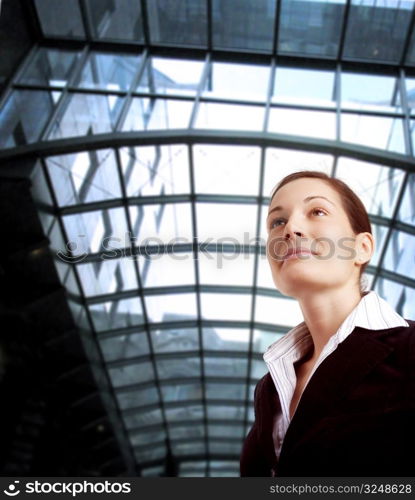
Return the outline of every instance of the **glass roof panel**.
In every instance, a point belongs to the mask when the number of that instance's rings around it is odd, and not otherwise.
[[[88,307],[93,324],[96,331],[103,331],[134,326],[141,325],[144,321],[140,299],[137,296],[136,298],[126,299],[96,304],[90,304]]]
[[[246,195],[257,195],[259,187],[260,148],[256,147],[240,146],[228,146],[198,145],[193,148],[195,179],[195,189],[197,193],[225,194]]]
[[[195,60],[171,59],[156,57],[150,57],[146,63],[146,67],[137,88],[138,92],[165,94],[188,95],[195,95],[199,86],[204,64],[204,62]]]
[[[39,20],[44,36],[78,38],[85,37],[85,33],[80,9],[78,0],[67,0],[64,2],[60,2],[59,9],[56,9],[56,0],[34,0]]]
[[[251,314],[251,304],[252,298],[250,294],[213,293],[201,292],[201,314],[203,318],[207,319],[243,321],[249,321]]]
[[[415,174],[411,173],[408,177],[407,185],[406,185],[404,194],[399,210],[398,215],[398,219],[403,222],[409,224],[415,225],[415,195],[414,197],[415,189]]]
[[[163,459],[166,455],[167,451],[165,446],[160,445],[153,448],[147,448],[143,450],[135,449],[134,452],[135,458],[137,459],[138,463],[143,462],[148,462],[159,459]]]
[[[299,304],[295,300],[288,298],[272,297],[268,296],[256,295],[255,314],[255,322],[292,326],[293,326],[303,321],[303,318]]]
[[[195,442],[187,443],[186,442],[180,443],[171,442],[172,448],[172,453],[177,456],[198,455],[196,454],[202,455],[206,453],[206,447],[203,439],[199,443]]]
[[[197,351],[199,348],[198,329],[194,328],[178,328],[172,329],[156,329],[151,331],[152,344],[155,353],[172,352]]]
[[[115,155],[111,149],[84,151],[77,153],[51,157],[47,158],[46,162],[53,187],[59,205],[64,206],[99,201],[121,197],[121,193]]]
[[[281,0],[281,6],[278,51],[283,54],[289,54],[305,56],[324,56],[333,58],[337,57],[339,46],[345,4],[345,0],[308,1],[304,0]]]
[[[201,382],[194,382],[199,377],[197,377],[189,383],[180,383],[165,385],[164,383],[160,386],[164,403],[194,400],[202,400],[202,386]],[[187,433],[183,436],[179,436],[179,431],[173,432],[176,428],[172,428],[168,431],[172,439],[174,434],[176,438],[187,437],[195,437],[195,429],[199,428],[187,427]]]
[[[388,233],[388,226],[381,226],[377,224],[372,224],[372,232],[374,236],[375,240],[375,248],[374,253],[370,261],[370,265],[375,266],[379,265],[379,260],[385,243],[386,237]],[[368,278],[369,281],[369,275]]]
[[[220,441],[222,442],[213,441],[209,441],[209,452],[214,455],[215,453],[220,454],[239,455],[241,451],[242,447],[242,442],[232,443],[234,442],[228,442]],[[231,472],[223,471],[210,472],[210,477],[228,477]]]
[[[260,360],[256,359],[252,359],[251,362],[250,371],[249,376],[251,380],[258,380],[264,376],[268,371],[266,363],[262,359]],[[254,421],[254,409],[253,405],[248,407],[250,421]]]
[[[341,120],[341,138],[343,141],[400,153],[405,153],[405,147],[403,131],[403,123],[401,119],[376,116],[368,116],[364,115],[347,113],[342,113]]]
[[[261,255],[258,259],[258,267],[257,282],[257,286],[263,288],[275,289],[275,285],[273,281],[271,271],[266,255]],[[264,208],[264,215],[263,219],[264,223],[263,225],[265,226],[265,220],[267,208]]]
[[[151,287],[181,285],[190,285],[194,283],[195,279],[193,253],[189,252],[178,252],[174,253],[157,254],[146,257],[140,257],[139,263],[142,285],[146,287]]]
[[[226,384],[222,384],[216,383],[206,382],[206,398],[209,399],[240,400],[244,400],[246,393],[246,384],[236,383],[232,383],[227,381]],[[215,433],[212,429],[218,429],[218,426],[209,426],[209,434],[214,437]],[[232,427],[229,427],[229,432],[230,433],[226,432],[218,436],[219,437],[226,435],[230,437],[232,436],[231,431]],[[242,426],[239,430],[234,428],[237,432],[238,436],[242,431]],[[219,428],[223,430],[224,426],[222,426]]]
[[[202,0],[193,0],[190,2],[167,2],[164,0],[146,0],[151,43],[162,44],[171,44],[184,45],[205,46],[207,42],[207,22],[206,1]]]
[[[159,402],[159,398],[157,390],[155,387],[150,387],[141,389],[135,388],[133,390],[126,392],[116,391],[116,397],[121,410],[154,404]],[[141,333],[137,335],[143,335]]]
[[[138,445],[138,447],[153,443],[161,442],[165,440],[167,436],[164,430],[160,429],[160,430],[153,432],[150,431],[138,433],[134,433],[130,438],[131,443],[134,447]]]
[[[175,408],[165,408],[165,415],[166,413],[167,422],[173,423],[185,421],[190,420],[199,421],[203,420],[203,405],[192,405],[190,406],[186,406]]]
[[[152,130],[167,129],[184,128],[188,127],[193,106],[193,102],[189,101],[166,99],[133,98],[131,102],[126,118],[122,127],[122,131],[145,130]]]
[[[257,0],[254,2],[247,0],[228,0],[224,2],[220,0],[212,0],[212,24],[213,46],[216,48],[233,48],[248,49],[268,52],[272,50],[274,25],[275,23],[275,0]]]
[[[408,65],[414,66],[415,64],[415,31],[413,27],[412,28],[412,32],[410,40],[408,49],[405,63]]]
[[[122,387],[122,386],[140,383],[149,381],[154,379],[154,375],[153,366],[150,362],[141,362],[126,366],[109,368],[109,372],[114,388]]]
[[[132,414],[124,414],[124,418],[127,428],[130,429],[149,426],[154,426],[161,423],[163,420],[161,411],[158,407],[157,409],[143,411]]]
[[[62,87],[66,85],[68,81],[72,76],[80,56],[80,52],[72,50],[63,50],[46,48],[40,47],[35,57],[31,62],[18,81],[22,84],[28,84],[54,86]]]
[[[406,319],[413,319],[413,306],[415,299],[415,288],[407,287],[399,283],[382,278],[378,278],[375,289],[398,313]]]
[[[248,362],[247,358],[229,358],[204,356],[204,364],[205,376],[217,377],[218,376],[223,377],[236,378],[247,377]],[[215,418],[221,418],[219,415]]]
[[[181,439],[191,439],[196,438],[203,439],[205,436],[205,430],[204,426],[200,425],[195,425],[187,426],[189,425],[177,426],[169,426],[169,433],[170,439],[180,440]],[[193,463],[193,467],[189,465],[185,468],[190,469],[199,469],[205,467],[205,463],[199,465],[198,463]]]
[[[208,425],[208,433],[209,437],[214,438],[223,438],[224,435],[230,438],[243,438],[243,426],[241,425],[226,426],[216,425]]]
[[[265,108],[260,106],[248,105],[224,104],[205,102],[201,102],[199,105],[195,127],[205,129],[220,129],[243,130],[248,130],[259,131],[263,129],[264,116]]]
[[[329,139],[336,139],[336,116],[334,112],[316,111],[294,109],[276,108],[271,108],[269,118],[268,127],[268,131],[284,134]],[[318,127],[315,126],[318,122]]]
[[[344,57],[349,59],[381,61],[398,63],[401,58],[410,21],[410,11],[413,6],[413,2],[409,0],[386,0],[382,2],[375,0],[352,0],[346,33],[344,52]]]
[[[138,69],[141,57],[130,55],[114,53],[107,53],[91,52],[77,81],[77,86],[82,88],[105,89],[111,91],[124,91],[128,90],[131,84],[132,80]]]
[[[200,281],[201,284],[217,285],[226,285],[231,286],[235,285],[246,286],[252,286],[253,282],[253,276],[255,256],[254,254],[243,253],[240,249],[235,248],[235,251],[227,252],[199,252],[198,259],[199,263]]]
[[[117,118],[122,106],[124,98],[114,95],[105,95],[77,94],[68,94],[64,113],[53,122],[50,135],[46,138],[50,140],[78,136],[84,136],[114,131]]]
[[[380,110],[398,112],[401,110],[400,103],[401,102],[398,82],[397,78],[393,76],[361,74],[357,73],[343,72],[341,75],[341,103],[344,108],[363,110]]]
[[[406,79],[405,77],[406,98],[407,100],[408,106],[412,114],[414,113],[415,107],[415,78],[411,78],[407,77]]]
[[[133,40],[139,42],[143,42],[143,33],[141,7],[140,1],[128,2],[124,0],[85,0],[88,14],[89,22],[94,37],[103,40]]]
[[[334,89],[335,75],[334,71],[319,70],[283,67],[277,67],[276,72],[273,95],[273,102],[279,102],[311,105],[328,106],[333,107],[335,104],[335,94]],[[307,85],[304,85],[304,81],[307,81]]]
[[[369,214],[392,218],[399,192],[404,176],[404,171],[344,157],[340,157],[338,161],[336,172],[336,177],[347,183],[348,186],[357,194],[364,204]]]
[[[168,145],[164,146],[150,146],[121,148],[120,153],[121,163],[128,196],[152,196],[187,193],[189,192],[189,167],[188,148],[184,145]]]
[[[209,70],[203,93],[205,97],[232,99],[242,99],[258,101],[266,101],[270,76],[270,67],[264,65],[238,64],[214,62],[209,66]]]
[[[383,262],[383,267],[388,270],[395,272],[407,277],[408,269],[413,269],[415,261],[414,259],[415,251],[415,236],[401,231],[393,230],[387,248],[385,258]]]
[[[253,347],[253,351],[261,354],[265,352],[269,346],[281,338],[286,334],[275,331],[268,331],[256,329],[254,331]]]
[[[103,354],[106,361],[113,361],[119,359],[125,359],[140,356],[149,355],[149,347],[146,332],[141,332],[139,333],[120,335],[115,337],[101,338],[99,336],[99,342]]]
[[[249,328],[233,328],[211,327],[203,327],[203,346],[205,350],[232,351],[247,351],[249,347],[249,342],[250,332]]]
[[[174,293],[174,289],[172,289],[172,293],[163,295],[147,296],[145,300],[149,322],[174,321],[193,319],[196,317],[196,298],[194,293],[184,293],[180,294]]]
[[[220,419],[231,420],[236,422],[244,420],[245,409],[244,405],[236,406],[232,406],[207,404],[207,411],[209,419]]]
[[[200,357],[192,356],[187,356],[189,357],[176,359],[156,359],[156,363],[158,376],[161,380],[166,380],[174,378],[189,378],[200,377],[201,372],[200,369]]]

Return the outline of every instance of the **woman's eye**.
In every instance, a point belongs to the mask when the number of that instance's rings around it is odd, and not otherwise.
[[[281,224],[285,223],[285,219],[283,219],[279,218],[272,221],[270,225],[270,229],[273,229],[277,227],[283,225]]]
[[[322,215],[326,215],[326,213],[323,209],[317,208],[316,208],[311,211],[311,212],[313,215],[317,215],[321,216]]]

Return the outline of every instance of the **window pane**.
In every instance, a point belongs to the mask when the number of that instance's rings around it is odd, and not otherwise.
[[[160,329],[152,330],[151,333],[153,348],[156,353],[171,352],[195,351],[199,349],[198,330],[195,328],[178,328],[176,329]]]
[[[160,379],[189,378],[200,377],[200,357],[189,357],[185,358],[173,359],[156,359],[157,372]]]
[[[245,384],[226,382],[226,384],[212,383],[206,382],[206,395],[207,399],[213,399],[236,400],[245,400],[246,386]],[[209,426],[210,431],[211,435],[215,435],[215,433],[212,429],[212,427],[217,430],[219,426]],[[241,434],[242,429],[235,428],[234,430],[238,436]],[[231,437],[231,433],[225,432],[217,437],[227,436]],[[220,429],[224,430],[222,426]]]
[[[74,38],[85,37],[85,33],[81,14],[78,2],[78,0],[68,0],[59,3],[59,10],[56,6],[56,0],[35,0],[35,4],[42,31],[45,36],[50,36]]]
[[[375,290],[381,296],[402,316],[406,319],[414,320],[414,315],[413,306],[415,299],[415,290],[412,288],[403,286],[402,284],[396,283],[390,280],[379,278],[377,282]]]
[[[209,357],[205,356],[204,359],[205,376],[217,377],[218,376],[222,377],[239,378],[243,378],[247,376],[248,361],[247,358],[223,358]]]
[[[122,197],[114,152],[111,150],[91,150],[72,154],[50,157],[46,160],[55,195],[60,206],[66,206],[75,204],[86,203]]]
[[[414,197],[415,189],[415,174],[409,174],[408,180],[400,207],[398,217],[400,221],[410,224],[415,225],[415,195]]]
[[[165,383],[161,387],[162,394],[164,402],[175,402],[191,400],[201,400],[202,396],[202,387],[201,383],[185,383],[170,385],[164,385]],[[174,429],[176,428],[171,428],[169,431],[171,438],[174,439],[173,434],[174,432],[177,438],[183,437],[185,436],[179,436],[179,431],[175,432]],[[186,437],[198,437],[195,433],[191,431],[193,428],[187,428],[189,433]]]
[[[151,57],[148,61],[140,82],[137,88],[138,92],[186,95],[195,95],[199,85],[203,69],[204,62],[200,61]]]
[[[72,94],[68,96],[68,103],[62,116],[56,119],[48,139],[56,139],[77,136],[83,136],[103,133],[113,131],[115,126],[118,115],[121,109],[124,98],[113,95]]]
[[[180,194],[189,192],[189,167],[188,150],[187,146],[181,145],[167,145],[165,146],[151,146],[120,148],[120,154],[123,174],[128,196],[142,196]]]
[[[111,91],[129,90],[132,80],[138,69],[141,57],[128,55],[118,54],[100,53],[92,52],[89,56],[87,61],[77,83],[77,87],[88,88],[105,89]]]
[[[264,376],[268,371],[267,365],[266,364],[262,359],[260,360],[255,359],[251,361],[250,375],[249,375],[251,380],[258,380]],[[249,408],[250,416],[250,420],[252,421],[254,420],[253,413],[253,406],[252,404]]]
[[[382,252],[388,231],[388,226],[381,226],[377,224],[371,223],[372,231],[375,241],[375,250],[373,255],[369,263],[370,265],[374,266],[378,265],[380,256]],[[366,275],[365,278],[366,281],[369,281],[369,286],[373,275]]]
[[[113,329],[124,328],[139,325],[144,322],[140,300],[137,296],[137,298],[126,299],[110,302],[89,305],[90,314],[94,327],[96,331],[105,331]]]
[[[242,443],[211,442],[209,442],[209,450],[211,454],[215,454],[215,453],[219,454],[238,455],[241,453]],[[228,477],[230,474],[230,477],[239,477],[239,474],[222,471],[224,472],[211,472],[209,477]]]
[[[42,131],[52,114],[56,104],[60,96],[60,92],[33,91],[31,90],[14,90],[2,108],[0,115],[0,147],[4,148],[8,148],[35,142],[39,139]]]
[[[164,459],[167,453],[166,446],[158,446],[153,448],[142,450],[137,449],[133,452],[138,463],[147,462]]]
[[[244,406],[218,406],[209,404],[207,405],[208,419],[222,419],[226,420],[227,419],[235,421],[239,421],[244,420],[245,410]]]
[[[286,298],[272,297],[257,295],[256,298],[255,317],[255,321],[258,322],[268,323],[282,325],[293,326],[298,324],[303,321],[303,318],[299,304],[294,300]]]
[[[142,130],[172,129],[177,128],[188,128],[193,104],[194,103],[189,101],[158,99],[134,98],[132,102],[123,126],[123,131]]]
[[[140,257],[139,261],[142,285],[148,287],[190,285],[195,281],[193,252],[178,252],[174,253],[158,254],[147,257]]]
[[[334,86],[335,76],[334,71],[322,71],[318,70],[277,67],[273,95],[273,100],[277,102],[298,103],[303,104],[316,105],[335,106]],[[308,85],[303,85],[306,80]]]
[[[153,432],[146,431],[148,432],[134,433],[130,438],[131,443],[134,447],[137,446],[144,446],[148,444],[161,442],[165,440],[167,436],[165,430],[160,430]]]
[[[256,329],[254,330],[253,351],[256,352],[261,353],[261,354],[265,352],[269,346],[281,338],[286,334],[282,332],[272,331],[273,332],[261,330]]]
[[[190,2],[167,2],[164,0],[147,0],[147,12],[150,30],[150,36],[152,43],[205,46],[207,42],[207,30],[206,23],[207,19],[206,4],[205,0],[193,0]]]
[[[407,78],[405,79],[406,91],[406,96],[408,105],[412,114],[414,113],[415,103],[415,78]]]
[[[390,76],[373,75],[350,73],[342,73],[341,78],[341,98],[342,106],[353,109],[381,110],[400,112],[400,96],[397,78]]]
[[[272,277],[271,269],[264,251],[263,255],[262,252],[258,259],[258,267],[257,282],[257,286],[261,288],[268,288],[273,290],[276,288]],[[262,218],[263,225],[265,228],[266,220],[266,214],[268,210],[268,206],[264,210],[264,214]]]
[[[236,351],[247,351],[249,347],[249,340],[250,332],[249,328],[237,328],[205,327],[203,330],[203,346],[205,350]]]
[[[257,195],[259,186],[260,149],[255,147],[237,146],[228,146],[196,145],[193,149],[194,162],[195,166],[195,188],[197,193],[225,194],[248,195]]]
[[[388,61],[398,63],[401,57],[409,24],[411,19],[410,12],[413,6],[412,2],[402,2],[398,0],[392,0],[380,3],[375,0],[368,0],[363,3],[359,0],[352,0],[347,27],[344,51],[344,57],[350,59],[366,59],[380,61]]]
[[[201,312],[204,319],[228,320],[245,321],[249,321],[251,314],[251,295],[245,294],[204,293],[201,293]]]
[[[203,421],[203,409],[202,405],[194,405],[192,406],[185,406],[177,408],[166,408],[165,411],[166,417],[168,422],[178,422],[188,420],[198,420]]]
[[[200,252],[198,258],[199,262],[200,282],[202,284],[236,286],[253,286],[253,276],[255,256],[254,254],[243,253],[242,250],[235,248],[235,251],[225,252]]]
[[[272,132],[302,136],[330,139],[335,139],[336,135],[336,129],[335,112],[310,111],[279,108],[272,108],[269,117],[268,130]]]
[[[264,108],[259,106],[239,105],[208,103],[201,102],[199,106],[195,128],[220,129],[249,130],[254,130],[259,131],[263,129],[264,112]]]
[[[194,294],[188,293],[184,293],[182,294],[170,294],[155,296],[147,296],[145,299],[148,317],[148,320],[152,322],[179,321],[181,320],[192,319],[196,317],[196,298]]]
[[[140,2],[120,0],[86,0],[87,4],[89,17],[94,37],[102,39],[129,40],[139,42],[143,42],[143,32],[142,25],[141,6]]]
[[[241,99],[266,101],[270,75],[270,67],[250,64],[237,64],[213,62],[210,66],[206,84],[203,94],[207,97],[223,98],[228,99]]]
[[[268,51],[272,51],[273,35],[275,20],[275,0],[257,0],[254,2],[247,0],[227,0],[226,2],[219,0],[212,0],[213,43],[214,47],[227,48],[237,48],[251,50]]]
[[[84,294],[88,297],[98,295],[106,294],[135,289],[138,287],[135,274],[134,266],[132,260],[125,258],[123,259],[117,259],[101,260],[98,262],[82,264],[78,264],[77,268],[79,273]]]
[[[204,455],[206,451],[206,447],[203,440],[199,443],[172,443],[172,453],[177,456],[186,455]]]
[[[132,391],[124,392],[120,392],[116,391],[116,395],[118,403],[121,409],[125,409],[153,404],[159,402],[159,399],[157,391],[155,387],[149,387],[151,388],[140,389],[142,390],[134,389]],[[137,335],[142,335],[141,333]]]
[[[388,245],[383,265],[384,268],[402,275],[414,278],[413,271],[415,263],[415,236],[399,231],[393,230]]]
[[[208,431],[209,437],[214,437],[221,438],[224,436],[231,438],[243,438],[243,425],[234,425],[230,426],[220,425],[208,425]]]
[[[402,119],[352,114],[342,114],[341,121],[341,139],[344,141],[395,152],[405,153],[405,146],[403,132]]]
[[[199,425],[191,425],[193,426],[173,427],[169,427],[169,435],[172,440],[200,438],[201,439],[205,438],[205,433],[203,425],[197,426]],[[194,469],[198,468],[195,463]],[[189,465],[188,469],[192,468]]]
[[[142,362],[131,365],[120,367],[109,368],[109,374],[112,381],[114,387],[118,387],[149,381],[154,379],[154,374],[152,364],[149,362]]]
[[[137,413],[132,415],[124,415],[124,420],[128,429],[138,427],[153,426],[161,423],[163,419],[162,420],[162,415],[160,409],[151,410]]]
[[[79,59],[80,54],[79,52],[55,49],[40,48],[37,53],[34,59],[19,80],[19,83],[40,85],[57,86],[65,86],[74,71],[75,66]]]
[[[283,54],[288,54],[337,57],[339,46],[345,0],[325,1],[314,1],[282,0],[281,6],[278,51]]]
[[[106,361],[112,361],[118,359],[125,359],[133,357],[142,356],[149,354],[149,347],[146,332],[137,333],[107,338],[99,338],[99,341],[104,357]]]

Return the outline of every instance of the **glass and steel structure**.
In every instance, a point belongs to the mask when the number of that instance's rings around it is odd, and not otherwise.
[[[283,176],[300,169],[319,170],[346,181],[361,197],[370,215],[377,248],[366,274],[367,287],[375,290],[406,318],[415,318],[415,160],[414,155],[415,93],[415,18],[413,1],[339,0],[324,1],[256,0],[123,1],[119,0],[34,0],[29,6],[40,38],[14,76],[2,99],[0,115],[0,161],[18,165],[32,159],[33,194],[74,316],[81,329],[90,332],[100,348],[129,440],[143,475],[162,475],[166,456],[173,456],[181,476],[237,475],[242,441],[253,421],[253,390],[267,368],[261,357],[266,348],[302,319],[295,302],[274,289],[265,255],[265,216],[272,188]]]

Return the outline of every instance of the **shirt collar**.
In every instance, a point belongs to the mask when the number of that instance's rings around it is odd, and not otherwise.
[[[335,334],[330,338],[329,342],[336,345],[345,340],[350,333],[357,327],[374,330],[379,330],[392,328],[402,326],[409,326],[405,319],[401,316],[382,298],[374,291],[370,291],[365,294],[357,305],[344,320]],[[306,324],[303,322],[293,328],[282,337],[268,347],[263,356],[265,362],[269,363],[283,356],[288,355],[292,356],[294,361],[298,360],[308,349],[312,343],[312,339]]]

